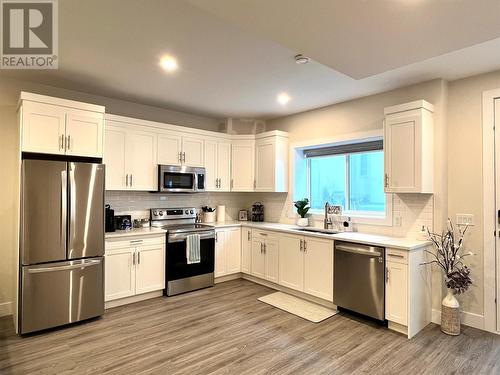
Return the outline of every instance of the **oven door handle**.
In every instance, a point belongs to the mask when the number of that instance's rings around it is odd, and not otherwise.
[[[180,233],[178,234],[169,234],[167,239],[168,243],[184,242],[187,239],[188,233]],[[208,233],[199,233],[200,237],[200,240],[210,239],[214,239],[215,241],[215,234],[214,232],[210,232]],[[194,232],[197,233],[199,232]]]

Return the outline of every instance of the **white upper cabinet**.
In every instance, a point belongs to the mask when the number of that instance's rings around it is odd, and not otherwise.
[[[257,139],[256,144],[255,185],[255,191],[270,192],[288,192],[288,138],[281,135],[274,136]]]
[[[182,165],[194,167],[202,167],[204,164],[204,139],[195,137],[183,135],[182,133],[160,132],[158,135],[158,163],[165,165]]]
[[[255,154],[255,140],[233,140],[232,145],[232,156],[231,191],[254,191],[255,181],[255,170],[254,166]]]
[[[182,139],[182,156],[183,164],[187,166],[194,167],[202,167],[204,164],[204,154],[203,150],[204,146],[204,140],[201,138],[190,137],[184,136]]]
[[[384,138],[385,172],[385,191],[399,193],[433,193],[434,158],[433,125],[433,115],[434,107],[428,102],[422,100],[386,108],[385,107]]]
[[[23,152],[27,152],[90,157],[102,157],[103,149],[104,107],[100,106],[40,95],[21,92],[21,147]]]
[[[141,127],[110,120],[107,120],[105,133],[106,137],[105,144],[105,151],[103,161],[106,166],[106,190],[124,190],[153,191],[157,190],[157,133],[148,130],[146,127]]]
[[[181,165],[182,161],[182,136],[168,133],[159,133],[158,138],[158,164],[169,165]]]
[[[219,141],[211,139],[206,139],[204,145],[204,161],[206,172],[206,183],[205,190],[210,191],[230,191],[231,161],[231,143],[226,141]]]

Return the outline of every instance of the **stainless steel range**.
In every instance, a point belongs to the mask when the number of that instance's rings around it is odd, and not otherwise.
[[[170,296],[207,287],[214,286],[215,242],[215,230],[213,226],[196,223],[196,208],[176,208],[172,209],[154,208],[151,212],[151,226],[167,229],[166,262],[166,273],[167,287],[164,291],[164,295]],[[199,249],[199,260],[191,263],[188,259],[188,241]]]

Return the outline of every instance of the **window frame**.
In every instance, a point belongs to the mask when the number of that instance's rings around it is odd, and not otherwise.
[[[297,190],[303,191],[310,199],[310,179],[309,166],[305,164],[309,158],[304,158],[304,150],[312,147],[316,148],[329,147],[344,144],[366,142],[383,139],[383,129],[374,130],[340,135],[334,138],[325,138],[293,143],[290,148],[290,172],[289,176],[291,204],[288,210],[288,217],[291,219],[296,217],[293,207],[293,201],[304,197],[295,195]],[[385,193],[386,201],[385,213],[381,214],[373,214],[375,211],[343,211],[343,215],[350,217],[353,223],[365,225],[388,226],[393,226],[393,193]],[[297,188],[296,184],[297,165],[301,171],[306,168],[306,188]],[[323,220],[324,211],[319,209],[311,209],[309,212],[313,221]],[[350,170],[346,167],[346,174]],[[301,162],[302,167],[299,166]]]

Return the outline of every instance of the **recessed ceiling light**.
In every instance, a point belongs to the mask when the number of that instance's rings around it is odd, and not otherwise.
[[[286,93],[280,93],[277,98],[278,103],[280,103],[282,105],[286,105],[291,99],[291,97]]]
[[[170,72],[176,71],[178,67],[177,60],[173,57],[169,55],[166,55],[161,58],[160,63],[161,66],[165,71]]]
[[[301,54],[296,54],[294,58],[295,58],[295,62],[298,64],[307,64],[310,60],[310,58]]]

